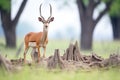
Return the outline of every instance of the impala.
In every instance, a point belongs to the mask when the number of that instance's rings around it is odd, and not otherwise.
[[[50,15],[46,21],[45,19],[42,15],[41,13],[41,9],[42,3],[40,6],[40,10],[39,8],[40,12],[40,17],[38,17],[38,20],[43,23],[43,32],[36,32],[38,33],[34,32],[31,32],[26,35],[25,36],[24,41],[25,45],[24,56],[24,64],[26,61],[26,54],[30,46],[31,47],[32,47],[34,50],[35,48],[38,53],[38,63],[40,60],[40,55],[41,57],[40,52],[40,48],[43,47],[44,53],[43,52],[43,57],[45,57],[46,50],[46,46],[48,42],[48,31],[49,23],[53,21],[54,19],[54,17],[52,17],[52,7],[49,3],[50,9]]]

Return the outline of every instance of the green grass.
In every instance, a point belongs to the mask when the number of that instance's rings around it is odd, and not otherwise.
[[[0,69],[0,80],[120,80],[120,75],[119,77],[120,69],[120,68],[112,68],[108,70],[98,70],[96,69],[92,71],[80,71],[82,70],[74,71],[61,71],[59,70],[51,71],[36,67],[35,66],[29,67],[26,66],[22,71],[15,72],[11,73],[7,73],[6,71]],[[94,42],[93,45],[93,50],[91,51],[81,51],[81,54],[85,54],[87,55],[93,52],[103,57],[109,57],[109,54],[114,53],[120,53],[120,41],[113,41],[115,42],[109,41],[102,41],[100,42]],[[46,54],[47,56],[52,55],[53,55],[55,49],[60,49],[60,53],[61,55],[63,54],[65,49],[69,46],[70,41],[68,40],[49,40],[49,42],[47,46],[47,50]],[[13,49],[5,48],[5,44],[3,39],[1,40],[0,41],[0,51],[3,55],[7,54],[8,56],[8,58],[14,58],[14,56],[19,46],[22,42],[22,40],[18,40],[17,45],[17,49]],[[31,50],[30,48],[28,55],[27,53],[27,59],[31,59],[29,54]],[[23,53],[24,49],[22,49],[20,56],[21,57],[23,57]]]
[[[96,70],[88,72],[82,71],[75,71],[77,72],[71,71],[58,71],[60,70],[56,71],[49,71],[44,69],[40,69],[39,67],[39,69],[33,68],[32,69],[29,67],[27,67],[21,71],[13,73],[1,73],[0,71],[0,80],[120,80],[120,75],[119,77],[120,69],[112,69],[104,71],[100,71]]]
[[[94,42],[93,43],[93,50],[91,51],[81,51],[80,49],[81,53],[81,54],[90,55],[88,54],[95,53],[101,56],[105,57],[109,57],[109,54],[118,53],[120,53],[120,41],[96,41]],[[59,49],[60,50],[60,54],[62,55],[66,49],[67,48],[68,48],[70,41],[68,40],[49,40],[46,51],[46,56],[54,55],[53,54],[55,49]],[[4,55],[7,54],[8,56],[13,58],[13,55],[15,55],[20,45],[23,41],[24,40],[19,39],[17,42],[17,49],[13,49],[5,48],[5,43],[4,39],[0,39],[0,52],[4,54]],[[20,57],[23,57],[24,49],[24,45],[20,54]],[[29,55],[32,49],[30,48],[27,54],[28,59],[30,56],[31,55]],[[41,56],[43,52],[43,51],[41,48]]]

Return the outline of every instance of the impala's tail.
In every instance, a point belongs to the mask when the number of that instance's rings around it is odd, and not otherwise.
[[[16,53],[16,57],[18,57],[20,54],[23,48],[24,44],[24,42],[22,42],[19,47]]]

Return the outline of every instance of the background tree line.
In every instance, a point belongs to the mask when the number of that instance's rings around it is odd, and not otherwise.
[[[98,23],[103,16],[107,13],[109,13],[109,15],[111,20],[113,31],[113,35],[115,40],[119,40],[120,38],[120,8],[119,3],[120,5],[120,0],[77,0],[75,1],[78,7],[79,15],[81,17],[79,17],[81,24],[81,32],[80,45],[81,49],[86,50],[91,50],[92,48],[93,37],[93,33],[97,23]],[[12,3],[11,5],[11,0],[3,0],[1,1],[0,2],[0,13],[1,17],[2,27],[4,31],[6,44],[6,47],[11,47],[15,48],[16,46],[16,30],[17,24],[22,13],[24,9],[27,2],[27,0],[23,0],[19,9],[14,19],[11,19],[11,9]],[[102,3],[106,4],[105,5],[105,8],[100,12],[96,19],[93,18],[94,10]],[[66,1],[68,0],[64,0],[62,1]]]

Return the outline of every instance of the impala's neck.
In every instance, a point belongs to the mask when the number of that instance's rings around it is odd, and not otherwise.
[[[41,44],[45,44],[43,43],[45,42],[48,35],[48,31],[47,30],[43,30],[43,32],[40,42],[41,40]]]

